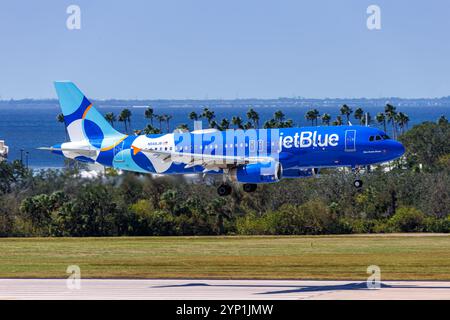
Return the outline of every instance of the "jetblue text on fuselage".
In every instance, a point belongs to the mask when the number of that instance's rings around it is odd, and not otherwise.
[[[294,136],[287,135],[283,137],[283,133],[280,134],[279,142],[280,146],[282,146],[287,149],[294,147],[297,148],[317,147],[338,146],[339,136],[338,134],[320,134],[316,131],[303,131],[299,134],[297,131]]]
[[[222,132],[209,132],[208,134],[202,133],[192,135],[184,133],[174,133],[174,139],[175,151],[180,153],[213,154],[220,154],[232,156],[257,155],[275,155],[284,149],[318,147],[334,147],[338,146],[340,136],[336,133],[318,133],[318,131],[300,131],[296,132],[292,135],[286,134],[275,129],[271,130],[269,136],[267,130],[248,129],[250,130],[227,130],[224,135]],[[153,142],[152,145],[161,145],[161,142],[157,143]]]

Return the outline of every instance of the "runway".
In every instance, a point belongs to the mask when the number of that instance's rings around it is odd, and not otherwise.
[[[252,300],[268,300],[339,299],[385,299],[392,300],[415,299],[450,299],[450,281],[441,282],[433,281],[382,281],[380,289],[368,289],[366,282],[356,281],[304,281],[282,280],[179,280],[165,279],[139,280],[99,279],[81,279],[79,289],[71,282],[69,288],[66,279],[0,279],[0,299],[25,300],[31,299],[42,300],[77,300],[81,299],[94,300],[102,299],[113,300],[121,299],[156,300],[172,299],[177,300],[185,299],[190,300],[225,300],[232,299],[239,300],[243,299]]]

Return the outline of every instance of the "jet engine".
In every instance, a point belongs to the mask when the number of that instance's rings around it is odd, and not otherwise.
[[[283,173],[282,165],[277,161],[273,161],[265,163],[257,163],[253,164],[241,165],[237,167],[230,170],[230,174],[231,180],[244,183],[250,183],[254,184],[259,183],[270,183],[279,181],[282,177]]]

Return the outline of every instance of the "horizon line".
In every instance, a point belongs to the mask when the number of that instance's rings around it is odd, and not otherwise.
[[[437,100],[450,99],[450,95],[446,96],[436,97],[417,97],[413,98],[397,97],[380,97],[376,98],[372,97],[358,97],[332,98],[328,97],[322,98],[296,97],[258,98],[255,97],[251,98],[89,98],[90,100],[97,101],[235,101],[256,100],[260,101],[279,100],[296,100],[300,101],[315,100],[320,100],[324,101],[329,100],[387,100],[385,101],[394,100]],[[36,101],[58,101],[57,98],[29,98],[20,98],[0,99],[0,103],[6,102],[7,103],[12,101],[17,102],[29,100]]]

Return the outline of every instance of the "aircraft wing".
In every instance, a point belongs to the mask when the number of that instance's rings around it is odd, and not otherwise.
[[[147,149],[140,149],[141,152],[154,156],[163,161],[171,161],[184,163],[186,164],[185,168],[189,168],[198,165],[203,166],[206,171],[231,168],[239,165],[255,163],[266,163],[274,160],[274,158],[267,156],[256,157],[240,156],[214,155],[197,153],[177,152],[163,151]]]

